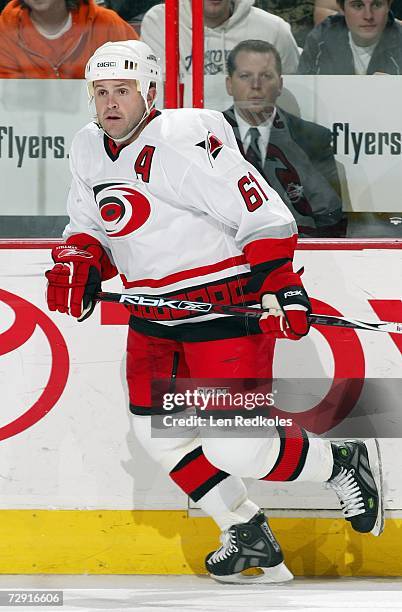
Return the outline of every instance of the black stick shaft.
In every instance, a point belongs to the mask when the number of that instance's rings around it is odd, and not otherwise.
[[[126,306],[144,306],[162,308],[169,308],[173,310],[186,310],[203,314],[209,313],[258,318],[263,314],[269,311],[257,307],[213,304],[213,303],[196,302],[184,300],[177,300],[173,298],[158,296],[125,294],[106,292],[101,292],[96,295],[96,301],[111,302],[120,303]],[[313,313],[309,315],[310,324],[319,325],[334,326],[355,329],[364,329],[374,331],[384,331],[390,333],[402,333],[402,323],[394,322],[366,322],[351,318]]]

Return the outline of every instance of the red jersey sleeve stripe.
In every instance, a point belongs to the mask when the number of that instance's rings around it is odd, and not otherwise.
[[[266,238],[253,241],[246,245],[243,249],[248,263],[253,266],[270,261],[284,258],[292,260],[297,242],[297,234],[295,234],[288,238]]]

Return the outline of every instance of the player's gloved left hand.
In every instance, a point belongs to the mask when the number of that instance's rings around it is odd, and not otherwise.
[[[50,310],[69,314],[81,321],[89,317],[95,307],[96,303],[94,296],[101,288],[101,251],[98,245],[85,249],[80,246],[66,243],[52,249],[52,258],[55,263],[54,267],[45,273],[48,282],[47,295],[47,302]]]
[[[293,272],[291,262],[287,263],[269,272],[260,271],[253,275],[253,269],[251,269],[252,279],[247,289],[258,288],[262,308],[269,310],[263,314],[259,320],[260,329],[276,338],[285,338],[297,341],[308,333],[310,327],[308,316],[311,312],[311,304],[298,273]]]
[[[298,340],[308,333],[310,325],[309,326],[308,315],[312,310],[298,303],[288,303],[286,308],[282,309],[276,295],[274,294],[265,294],[262,299],[261,304],[264,309],[269,309],[268,312],[263,314],[259,320],[260,329],[265,333],[269,333],[276,338],[285,338],[293,340]],[[304,294],[308,301],[307,294],[302,289],[286,288],[283,293],[295,293],[299,298]]]

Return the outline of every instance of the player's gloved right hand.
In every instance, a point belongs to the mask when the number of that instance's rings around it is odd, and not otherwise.
[[[66,244],[56,246],[52,251],[52,256],[55,266],[45,273],[48,282],[47,293],[47,302],[50,310],[69,314],[81,321],[90,316],[94,309],[96,304],[94,296],[101,288],[102,273],[101,268],[101,261],[105,253],[102,245],[92,238],[92,244],[73,244],[74,235]]]

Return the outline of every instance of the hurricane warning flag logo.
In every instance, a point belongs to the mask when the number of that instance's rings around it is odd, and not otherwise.
[[[98,206],[103,224],[107,235],[112,238],[126,237],[133,233],[145,224],[149,217],[151,212],[151,206],[147,197],[128,183],[119,183],[105,183],[95,186],[93,190],[96,202]]]
[[[212,132],[208,131],[206,139],[195,145],[205,149],[212,166],[212,159],[215,160],[219,154],[223,147],[222,141],[217,138]]]

